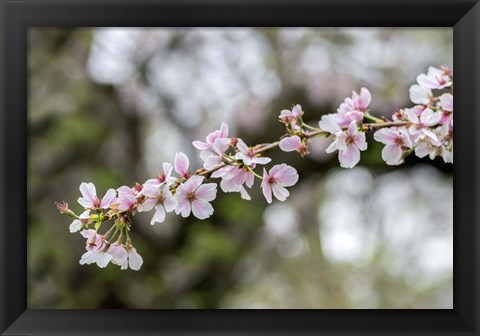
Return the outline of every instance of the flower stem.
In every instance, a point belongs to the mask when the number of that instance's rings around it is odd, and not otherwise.
[[[319,128],[311,126],[305,123],[303,123],[302,126],[304,126],[305,128],[315,131],[321,130]]]
[[[247,166],[245,166],[254,176],[260,179],[263,179],[263,177],[256,173],[251,167]]]
[[[373,116],[369,114],[364,114],[364,118],[368,119],[377,123],[385,123],[385,121],[379,118]]]

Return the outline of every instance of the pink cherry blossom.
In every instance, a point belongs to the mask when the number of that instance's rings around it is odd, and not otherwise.
[[[87,250],[98,249],[102,247],[103,245],[103,236],[97,233],[96,230],[92,229],[86,229],[88,230],[83,230],[79,233],[85,238],[87,238],[86,247]]]
[[[154,215],[150,223],[152,225],[157,222],[162,223],[165,219],[166,213],[174,210],[176,206],[176,202],[172,194],[168,185],[162,187],[158,187],[154,185],[147,185],[143,188],[142,193],[146,198],[142,203],[138,205],[138,211],[141,212],[150,211],[154,206],[156,210]]]
[[[450,124],[445,123],[440,127],[436,127],[433,131],[437,137],[438,141],[433,141],[427,137],[418,141],[415,147],[415,155],[422,158],[428,155],[432,161],[436,156],[441,156],[445,163],[453,163],[453,131],[450,127]]]
[[[252,199],[243,185],[244,184],[251,189],[254,183],[254,174],[246,168],[241,168],[234,166],[227,166],[213,172],[211,176],[213,178],[221,178],[222,180],[220,184],[222,191],[227,192],[240,192],[242,199],[248,200]],[[252,164],[252,168],[254,168]]]
[[[254,181],[254,174],[250,171],[246,169],[233,166],[228,166],[219,173],[214,176],[212,173],[212,177],[222,177],[222,180],[220,184],[222,191],[227,192],[240,192],[242,199],[250,200],[251,198],[244,186],[244,184],[249,188],[253,187]]]
[[[192,211],[194,216],[200,219],[205,219],[209,217],[213,214],[213,208],[209,202],[213,201],[215,199],[217,190],[217,185],[213,183],[202,184],[204,178],[201,176],[195,175],[191,177],[184,183],[177,187],[175,198],[177,205],[175,209],[175,212],[182,215],[182,217],[188,217]]]
[[[366,111],[371,101],[371,94],[369,90],[363,87],[362,87],[359,94],[353,90],[352,99],[356,110],[361,111]]]
[[[363,151],[367,149],[367,144],[364,132],[359,132],[355,121],[352,121],[349,126],[347,130],[336,133],[334,140],[326,150],[327,153],[331,153],[337,150],[339,151],[338,157],[340,162],[340,166],[344,168],[353,168],[360,160],[360,151]]]
[[[432,94],[431,90],[429,88],[415,84],[411,86],[409,90],[410,94],[410,99],[413,103],[418,104],[425,104],[423,105],[429,104]]]
[[[298,120],[303,114],[304,113],[301,106],[298,104],[291,109],[293,110],[282,110],[279,116],[280,121],[286,124],[290,124],[291,123],[295,124]]]
[[[368,89],[362,87],[359,95],[356,91],[353,91],[351,98],[346,98],[337,110],[338,113],[333,115],[340,127],[345,127],[349,125],[352,121],[361,122],[364,117],[364,112],[366,112],[369,105],[371,101],[371,95]]]
[[[221,163],[224,158],[224,153],[228,148],[230,143],[230,139],[217,138],[211,146],[209,150],[205,150],[200,153],[200,156],[204,162],[204,168],[208,170],[212,169]]]
[[[374,133],[374,139],[386,145],[382,151],[382,159],[389,165],[398,165],[402,163],[404,155],[406,150],[412,148],[412,143],[409,135],[407,131],[404,127],[398,128],[394,127],[392,128],[385,128],[381,129]]]
[[[229,144],[230,140],[228,136],[229,131],[228,126],[226,123],[222,123],[220,129],[213,132],[209,134],[206,138],[206,142],[198,141],[193,141],[193,146],[198,149],[204,151],[210,149],[214,144],[216,140],[221,139],[221,143],[225,143]]]
[[[151,185],[159,187],[165,182],[168,186],[172,183],[174,179],[171,175],[173,169],[173,165],[171,163],[167,162],[163,162],[162,166],[163,168],[163,172],[159,174],[156,178],[147,180],[144,184],[144,186],[147,185]]]
[[[235,156],[236,159],[242,160],[244,164],[253,168],[255,164],[259,164],[263,165],[268,163],[272,160],[271,159],[266,157],[261,157],[257,154],[255,152],[252,148],[247,146],[243,140],[239,138],[237,144],[237,148],[239,151]]]
[[[136,205],[137,201],[133,189],[127,186],[123,186],[117,189],[118,193],[118,209],[122,211],[133,210]]]
[[[81,265],[88,264],[96,263],[100,268],[105,268],[112,259],[114,257],[106,251],[108,248],[104,241],[104,237],[101,235],[96,233],[96,231],[92,229],[80,231],[83,237],[87,238],[87,242],[86,246],[87,252],[82,255],[79,262]]]
[[[188,180],[189,176],[188,170],[189,166],[189,160],[187,156],[182,152],[178,152],[175,156],[174,163],[175,171],[182,177]]]
[[[435,133],[430,130],[429,131],[429,127],[436,126],[440,121],[442,117],[442,113],[438,112],[435,112],[429,108],[425,108],[422,112],[420,116],[418,116],[413,109],[405,109],[406,114],[408,119],[412,124],[409,128],[409,133],[416,136],[415,143],[418,139],[422,139],[426,136],[436,143],[440,142],[435,134]]]
[[[430,66],[427,74],[421,74],[417,76],[417,82],[422,86],[426,88],[433,89],[442,89],[448,87],[452,85],[452,81],[449,75],[443,70],[438,69],[434,67]]]
[[[299,177],[296,169],[292,167],[285,164],[280,164],[272,167],[268,173],[264,167],[263,172],[263,176],[261,186],[263,194],[269,204],[272,202],[272,192],[277,199],[281,201],[285,201],[290,194],[288,190],[284,187],[289,187],[295,185],[297,182]]]
[[[95,185],[92,183],[87,183],[83,182],[80,186],[80,190],[82,197],[78,199],[78,203],[87,209],[101,208],[106,209],[110,207],[116,200],[116,193],[114,189],[109,189],[101,200],[97,197]]]

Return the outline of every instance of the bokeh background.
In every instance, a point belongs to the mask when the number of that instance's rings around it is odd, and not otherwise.
[[[213,217],[203,221],[170,214],[163,224],[148,225],[152,212],[135,216],[132,238],[145,263],[140,271],[122,271],[117,267],[80,266],[78,262],[86,241],[78,234],[69,234],[70,219],[57,211],[53,202],[65,200],[78,212],[78,187],[82,181],[93,182],[102,196],[106,189],[141,182],[159,173],[162,161],[172,161],[176,151],[187,152],[195,168],[202,165],[191,141],[203,138],[223,121],[229,123],[231,134],[242,137],[248,144],[274,141],[283,134],[283,126],[276,120],[280,111],[300,102],[308,122],[315,125],[323,114],[334,112],[343,99],[364,86],[372,90],[372,114],[389,116],[396,108],[409,107],[408,88],[428,66],[453,65],[452,29],[299,28],[277,29],[224,28],[180,29],[125,28],[73,29],[29,28],[28,80],[29,84],[28,140],[28,308],[452,308],[452,285],[453,165],[411,157],[400,167],[388,167],[381,161],[381,145],[371,141],[358,166],[351,170],[339,169],[337,156],[325,154],[326,141],[316,138],[311,144],[311,155],[303,159],[294,153],[270,152],[274,162],[285,162],[297,168],[301,179],[286,202],[265,203],[257,182],[251,201],[243,201],[238,194],[218,193]]]

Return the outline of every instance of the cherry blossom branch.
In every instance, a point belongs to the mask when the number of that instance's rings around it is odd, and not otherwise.
[[[353,168],[360,160],[360,153],[368,148],[365,132],[374,132],[374,140],[383,143],[382,158],[388,165],[398,165],[404,162],[405,157],[413,153],[419,157],[429,156],[431,160],[440,155],[446,163],[453,163],[453,76],[450,69],[443,67],[439,69],[430,67],[427,74],[417,76],[417,84],[410,86],[410,98],[415,106],[394,112],[391,120],[372,116],[368,109],[371,99],[371,93],[364,88],[344,100],[335,113],[322,116],[318,128],[304,123],[302,117],[304,113],[300,105],[280,112],[279,119],[285,126],[285,133],[279,141],[249,146],[240,138],[228,136],[229,130],[225,123],[206,137],[205,142],[196,140],[191,144],[200,151],[203,167],[190,174],[188,157],[182,152],[177,152],[173,163],[163,162],[162,171],[158,176],[143,183],[108,190],[103,198],[98,197],[93,183],[82,183],[79,188],[82,195],[77,202],[85,209],[79,216],[70,210],[67,203],[57,203],[58,210],[75,219],[70,225],[70,232],[79,232],[86,240],[86,251],[80,259],[80,264],[96,264],[100,267],[106,267],[110,262],[125,269],[139,270],[144,261],[133,246],[129,233],[133,224],[132,217],[138,212],[144,212],[156,209],[150,224],[162,223],[170,211],[187,218],[191,213],[200,220],[212,216],[214,209],[210,203],[217,197],[217,183],[204,183],[206,179],[220,179],[220,189],[224,192],[238,192],[243,199],[251,200],[247,190],[252,188],[256,178],[261,180],[260,187],[267,202],[271,204],[273,196],[280,201],[285,201],[289,195],[287,188],[296,184],[299,177],[296,169],[284,163],[275,165],[267,171],[264,167],[272,161],[265,154],[278,147],[285,152],[297,152],[303,157],[309,154],[309,141],[318,136],[328,137],[332,140],[325,152],[329,153],[338,152],[338,159],[342,168]],[[113,221],[112,226],[103,234],[99,233],[103,223]],[[260,167],[264,170],[261,175],[255,170]],[[178,177],[172,175],[174,169]],[[364,123],[365,119],[373,122]]]

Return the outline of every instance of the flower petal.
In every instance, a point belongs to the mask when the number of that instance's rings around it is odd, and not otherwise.
[[[96,260],[97,266],[99,266],[101,268],[105,268],[112,259],[113,257],[110,253],[104,252],[99,252],[98,254],[97,252]]]
[[[428,108],[426,109],[425,109],[420,117],[421,122],[426,126],[433,126],[439,123],[439,122],[442,117],[442,113],[438,112],[434,112],[430,109]]]
[[[331,153],[339,149],[338,146],[339,142],[337,138],[335,138],[333,142],[327,147],[325,151],[327,152],[325,153]]]
[[[285,164],[282,164],[282,169],[278,172],[274,174],[273,171],[274,166],[270,171],[270,175],[275,177],[279,182],[279,185],[289,187],[287,186],[292,186],[298,182],[299,176],[296,169],[292,167]]]
[[[415,155],[420,158],[422,158],[428,155],[430,151],[430,148],[426,143],[422,142],[415,147]]]
[[[370,91],[366,88],[362,87],[360,91],[359,99],[357,102],[357,107],[361,109],[366,109],[369,105],[371,101],[371,95]]]
[[[108,189],[104,197],[102,198],[100,207],[104,209],[111,207],[111,206],[116,200],[116,191],[113,189]]]
[[[348,127],[348,130],[349,134],[354,135],[356,135],[358,133],[358,129],[357,126],[356,121],[351,121]]]
[[[238,152],[237,154],[236,152],[235,158],[243,161],[244,164],[250,166],[252,163],[252,158],[246,154],[242,152]]]
[[[380,129],[374,133],[374,140],[375,140],[384,144],[389,144],[393,142],[398,137],[398,133],[395,128],[383,128],[381,129]]]
[[[296,118],[301,117],[303,113],[301,105],[298,104],[294,106],[291,111],[292,115]]]
[[[280,149],[283,151],[288,152],[295,151],[302,147],[302,143],[301,138],[295,135],[295,136],[286,137],[280,140],[279,145]]]
[[[422,129],[422,133],[429,137],[435,145],[440,145],[440,141],[438,139],[437,135],[433,132],[427,129],[423,128]]]
[[[161,223],[165,220],[166,214],[165,210],[163,206],[164,205],[157,205],[156,208],[156,210],[150,224],[153,225],[157,222]]]
[[[243,186],[241,186],[240,191],[241,198],[247,200],[251,200],[251,198],[249,194]]]
[[[403,160],[402,161],[403,152],[401,148],[397,145],[393,144],[388,144],[383,148],[382,153],[382,159],[389,165],[399,165]]]
[[[204,142],[196,140],[197,141],[193,141],[192,144],[196,149],[201,150],[208,150],[210,147],[210,145]]]
[[[70,233],[73,233],[79,231],[82,227],[82,222],[80,220],[76,219],[70,224],[69,229]]]
[[[245,183],[247,187],[251,188],[253,186],[255,179],[255,177],[253,173],[249,172],[247,172],[246,175]]]
[[[285,188],[277,184],[272,186],[273,195],[279,200],[281,201],[285,201],[290,194],[288,190]]]
[[[330,115],[323,115],[319,123],[319,127],[323,130],[332,134],[334,134],[338,132],[342,132],[340,127],[336,121],[333,115],[329,114]]]
[[[450,94],[446,93],[441,96],[440,97],[440,101],[438,105],[441,106],[442,109],[446,111],[453,111],[453,96]]]
[[[80,261],[78,262],[82,265],[88,265],[96,262],[97,254],[96,252],[92,251],[87,251],[82,255]]]
[[[140,204],[139,204],[137,208],[138,212],[143,212],[150,211],[157,203],[157,199],[155,198],[147,198]]]
[[[368,146],[367,142],[366,141],[365,133],[363,132],[358,132],[355,136],[354,141],[356,146],[362,151],[366,150]]]
[[[138,271],[141,267],[143,263],[143,258],[137,253],[135,248],[132,247],[131,251],[129,253],[128,261],[129,267],[133,270],[134,270]]]
[[[271,160],[271,158],[265,157],[255,157],[251,159],[251,163],[259,164],[263,165],[268,164]],[[244,161],[245,164],[249,165],[251,164],[248,164]]]
[[[220,127],[220,132],[219,136],[222,138],[224,138],[228,137],[229,131],[228,125],[226,123],[222,123]]]
[[[263,194],[269,204],[272,202],[272,191],[271,187],[269,183],[269,179],[270,177],[267,173],[265,169],[264,169],[262,181],[261,186]]]
[[[88,183],[82,182],[79,188],[84,200],[85,200],[93,205],[97,199],[95,185],[92,183]]]
[[[356,145],[352,144],[348,145],[344,150],[339,151],[339,156],[340,166],[344,168],[353,168],[360,160],[360,152]]]
[[[431,92],[428,88],[415,84],[411,86],[409,90],[410,94],[410,98],[413,103],[418,104],[428,104],[430,100]]]
[[[181,199],[177,199],[177,205],[175,209],[175,212],[178,216],[178,214],[182,214],[180,215],[185,218],[189,216],[191,211],[191,208],[190,203],[187,199],[183,198]]]
[[[212,146],[212,148],[217,154],[222,155],[228,148],[230,144],[230,139],[226,138],[219,138],[215,140]]]
[[[217,155],[210,155],[204,159],[204,168],[208,170],[214,169],[217,166],[221,163],[223,158],[221,156]],[[203,151],[202,153],[204,153]]]
[[[167,197],[169,198],[165,198],[163,202],[163,205],[166,211],[167,212],[171,212],[176,208],[177,204],[174,198],[172,197]]]
[[[113,264],[121,266],[127,259],[128,257],[128,253],[126,249],[121,245],[117,243],[111,245],[108,251],[112,256],[112,260],[111,261]]]
[[[89,241],[90,239],[91,238],[96,234],[96,231],[93,229],[88,229],[86,230],[82,230],[80,233],[83,237],[88,239]]]
[[[209,217],[213,214],[214,210],[211,204],[210,203],[198,200],[194,200],[191,204],[192,210],[193,215],[199,219],[205,219]]]
[[[187,173],[189,166],[189,160],[187,156],[182,152],[178,152],[175,156],[174,162],[175,170],[178,174],[184,177]]]
[[[407,116],[409,122],[410,121],[411,123],[418,124],[420,122],[417,113],[416,115],[416,110],[413,108],[409,109],[405,109],[405,112]]]
[[[217,187],[216,183],[208,183],[200,186],[198,188],[195,193],[195,196],[197,200],[208,202],[212,201],[215,199],[217,192]]]
[[[417,82],[423,87],[434,89],[438,88],[438,81],[437,81],[433,78],[422,73],[423,74],[418,75],[417,78]]]
[[[244,154],[248,154],[248,147],[242,139],[238,138],[237,144],[236,146],[239,151]]]
[[[184,190],[188,193],[194,192],[202,183],[204,179],[204,177],[203,176],[195,175],[193,176],[191,176],[183,185]]]

